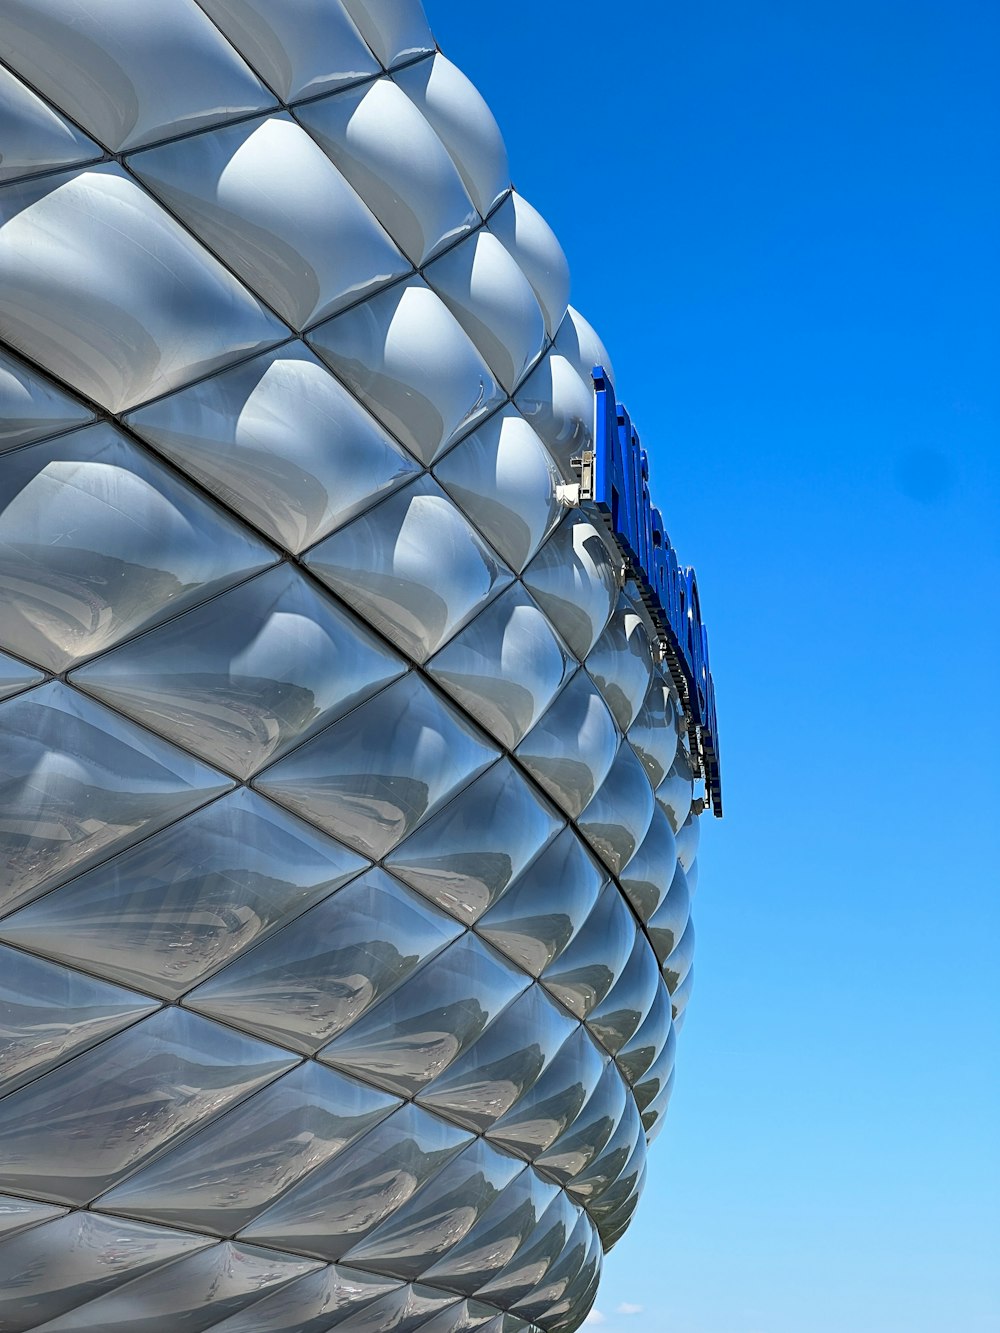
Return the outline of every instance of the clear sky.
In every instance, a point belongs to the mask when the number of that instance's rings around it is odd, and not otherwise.
[[[695,993],[680,1045],[677,1089],[635,1225],[609,1258],[594,1320],[607,1333],[993,1333],[1000,1329],[1000,1086],[998,1044],[1000,659],[996,605],[1000,554],[1000,9],[994,0],[642,0],[614,5],[587,0],[424,0],[437,40],[493,106],[510,151],[515,185],[553,224],[572,265],[574,302],[600,330],[615,363],[617,386],[651,456],[652,490],[683,559],[697,566],[718,694],[727,818],[703,828]]]

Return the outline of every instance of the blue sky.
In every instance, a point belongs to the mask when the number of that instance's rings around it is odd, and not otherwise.
[[[424,0],[441,47],[485,93],[507,139],[516,187],[552,222],[571,262],[574,302],[600,330],[615,363],[618,388],[651,456],[652,488],[682,557],[697,566],[718,691],[727,817],[703,830],[695,994],[681,1042],[677,1091],[634,1227],[609,1258],[598,1304],[602,1333],[991,1333],[1000,1329],[1000,1092],[996,966],[1000,928],[998,620],[1000,457],[1000,11],[992,0],[773,0],[597,4],[587,0]]]

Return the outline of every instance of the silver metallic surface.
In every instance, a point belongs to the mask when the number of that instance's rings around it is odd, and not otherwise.
[[[418,0],[164,0],[151,11],[124,0],[9,0],[0,14],[0,1266],[0,1328],[131,1333],[574,1333],[593,1304],[604,1254],[629,1225],[672,1089],[676,1037],[691,990],[698,810],[678,700],[619,554],[563,488],[593,429],[592,365],[611,363],[595,332],[570,308],[567,260],[545,221],[512,188],[500,131],[477,91],[436,48]]]

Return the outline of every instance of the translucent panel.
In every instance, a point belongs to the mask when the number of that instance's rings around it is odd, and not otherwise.
[[[336,1260],[400,1207],[427,1181],[437,1174],[471,1140],[471,1136],[410,1104],[401,1108],[354,1145],[350,1151],[317,1169],[242,1232],[244,1238]]]
[[[8,1092],[143,1017],[158,1007],[152,1000],[8,948],[0,947],[0,1097]]]
[[[545,447],[523,417],[513,407],[505,407],[454,448],[435,466],[435,475],[465,514],[518,573],[535,553],[565,511],[556,494],[562,479]]]
[[[544,320],[540,306],[527,280],[515,261],[497,238],[485,229],[481,229],[425,269],[425,279],[443,300],[482,355],[500,384],[510,393],[541,354],[546,340]]]
[[[125,0],[90,0],[85,8],[59,0],[7,0],[0,32],[6,58],[23,76],[114,153],[172,134],[180,134],[273,104],[273,99],[198,7],[183,0],[169,0],[147,15]]]
[[[697,889],[699,873],[699,863],[696,857],[687,869],[686,874],[689,890],[692,897],[693,897]]]
[[[563,821],[539,798],[518,771],[506,758],[458,795],[447,807],[386,857],[385,867],[464,923],[470,925],[494,903],[560,829]]]
[[[0,350],[0,452],[84,423],[92,419],[93,413],[61,390],[32,367]]]
[[[479,212],[485,217],[509,186],[510,173],[506,150],[498,126],[486,103],[472,84],[454,65],[438,52],[432,59],[419,62],[396,73],[393,78],[414,103],[449,151]]]
[[[337,87],[380,72],[377,62],[338,0],[286,0],[278,7],[269,0],[198,0],[233,45],[279,97],[286,101],[330,91]]]
[[[482,1287],[477,1295],[501,1305],[512,1305],[537,1287],[553,1264],[561,1255],[580,1215],[578,1210],[563,1193],[559,1191],[536,1225],[535,1229],[509,1264],[500,1274]]]
[[[594,1228],[586,1213],[580,1212],[560,1254],[545,1274],[543,1281],[514,1303],[513,1309],[524,1318],[532,1320],[543,1318],[548,1310],[564,1296],[571,1282],[577,1277],[587,1258],[593,1238]]]
[[[569,682],[543,717],[517,748],[517,757],[532,776],[565,812],[575,819],[585,809],[611,769],[619,744],[619,736],[609,710],[586,672],[581,670]]]
[[[642,1114],[642,1120],[646,1133],[647,1145],[651,1145],[654,1141],[663,1127],[665,1114],[672,1094],[674,1082],[674,1072],[656,1098]]]
[[[7,455],[0,477],[0,635],[6,648],[55,671],[102,650],[274,562],[271,551],[108,424],[100,424]]]
[[[523,573],[523,581],[577,657],[582,660],[588,655],[607,624],[617,601],[619,589],[619,571],[597,529],[577,511],[571,511]]]
[[[22,947],[47,954],[172,1000],[361,872],[367,862],[252,792],[242,788],[1,921],[0,936]]]
[[[679,833],[689,816],[693,794],[693,772],[689,755],[684,745],[678,745],[674,761],[666,777],[655,790],[656,800],[667,816],[675,833]]]
[[[622,888],[641,919],[648,923],[666,898],[677,866],[675,839],[668,820],[658,804],[654,809],[650,824],[642,843],[619,877]]]
[[[623,1079],[614,1064],[609,1063],[596,1088],[580,1115],[552,1145],[538,1157],[537,1165],[565,1185],[579,1175],[597,1156],[610,1139],[620,1122],[629,1098]]]
[[[591,1224],[590,1229],[590,1241],[585,1258],[577,1273],[566,1285],[560,1297],[539,1316],[540,1325],[554,1333],[565,1333],[579,1326],[582,1317],[592,1301],[591,1291],[595,1289],[600,1278],[603,1254],[601,1238]]]
[[[297,1062],[293,1056],[173,1007],[163,1010],[0,1100],[0,1179],[9,1188],[69,1203],[85,1204],[184,1133],[243,1098]]]
[[[574,1024],[544,993],[538,985],[533,985],[507,1008],[478,1041],[418,1098],[422,1103],[480,1132],[485,1131],[532,1086],[574,1029]]]
[[[472,935],[467,933],[422,967],[323,1051],[318,1058],[404,1096],[412,1096],[452,1063],[527,985],[529,980],[509,967]]]
[[[663,977],[672,995],[676,992],[687,975],[692,965],[695,939],[694,921],[689,920],[682,936],[663,964]]]
[[[421,1326],[421,1333],[471,1333],[475,1330],[484,1331],[484,1326],[495,1317],[495,1308],[474,1300],[468,1300],[450,1308]]]
[[[489,230],[500,239],[526,276],[542,309],[548,334],[554,336],[566,313],[570,287],[569,267],[563,250],[549,225],[533,207],[513,191],[489,221]]]
[[[692,867],[696,858],[700,836],[700,821],[695,815],[689,815],[678,832],[676,840],[678,860],[686,872]]]
[[[4,1333],[26,1333],[150,1271],[158,1269],[185,1254],[203,1250],[213,1245],[212,1239],[117,1219],[104,1218],[85,1212],[74,1212],[22,1233],[0,1244],[0,1269],[4,1276]]]
[[[329,316],[411,269],[349,184],[312,139],[289,115],[277,115],[186,138],[132,157],[130,167],[157,196],[296,330]]]
[[[643,1136],[643,1128],[635,1102],[631,1097],[626,1097],[620,1122],[615,1127],[615,1132],[589,1165],[579,1171],[565,1187],[574,1199],[591,1205],[621,1174]]]
[[[230,1235],[242,1228],[289,1187],[354,1142],[398,1106],[397,1100],[309,1062],[301,1065],[154,1162],[103,1197],[95,1204],[100,1209],[154,1221]]]
[[[386,68],[414,58],[423,53],[434,51],[435,45],[420,0],[343,0],[344,5],[371,49]]]
[[[265,772],[254,784],[261,790],[373,859],[381,858],[407,834],[492,763],[497,752],[479,739],[468,722],[412,672]]]
[[[499,1153],[480,1139],[473,1142],[384,1223],[346,1255],[345,1262],[414,1281],[468,1234],[501,1193],[524,1168],[522,1162]]]
[[[433,658],[428,668],[430,675],[506,748],[513,748],[537,721],[562,686],[574,663],[544,616],[519,584],[515,584],[482,612]]]
[[[113,162],[67,175],[48,176],[0,190],[0,316],[8,343],[110,411],[117,412],[176,387],[287,336],[287,331],[252,295]]]
[[[40,683],[44,678],[43,674],[35,669],[4,653],[0,653],[0,700],[5,699],[33,685]]]
[[[25,1199],[20,1199],[0,1194],[0,1238],[5,1239],[40,1223],[64,1216],[66,1209]]]
[[[456,1308],[457,1304],[454,1294],[415,1284],[404,1286],[392,1294],[381,1299],[366,1310],[351,1316],[337,1327],[339,1333],[416,1333],[425,1329],[428,1320],[439,1312]]]
[[[636,1180],[632,1183],[627,1195],[612,1214],[605,1216],[605,1199],[598,1205],[601,1215],[600,1219],[601,1235],[604,1240],[608,1250],[622,1237],[629,1224],[643,1192],[648,1173],[648,1164],[644,1157]],[[624,1191],[624,1186],[617,1183],[612,1187],[616,1200]],[[625,1175],[631,1177],[631,1170],[627,1168]],[[608,1199],[613,1192],[609,1191]]]
[[[511,575],[486,546],[444,492],[428,477],[421,478],[389,497],[314,548],[306,558],[306,566],[412,658],[421,663],[511,582]]]
[[[505,398],[484,360],[443,302],[417,277],[396,286],[311,331],[309,340],[319,354],[370,410],[417,457],[428,466],[454,441],[502,403]]]
[[[628,738],[645,768],[651,784],[655,789],[662,783],[674,762],[678,750],[677,729],[679,708],[673,688],[664,683],[657,672],[644,702],[629,729]]]
[[[371,634],[364,625],[315,588],[294,567],[283,564],[73,673],[72,683],[244,781],[263,766],[317,732],[403,673],[406,664]]]
[[[588,656],[585,665],[609,706],[621,730],[627,731],[644,703],[653,675],[653,662],[651,645],[643,622],[626,597],[622,595],[604,633]]]
[[[533,976],[539,976],[548,963],[559,955],[587,919],[607,878],[572,829],[567,828],[549,845],[477,924],[477,931]]]
[[[674,1021],[679,1033],[681,1026],[680,1021],[685,1011],[693,989],[694,969],[691,965],[683,979],[671,996]]]
[[[378,999],[404,980],[419,964],[460,933],[460,927],[380,871],[374,869],[265,940],[260,946],[235,961],[188,996],[187,1005],[310,1054],[347,1028]]]
[[[90,161],[101,157],[104,150],[66,120],[5,68],[0,68],[0,140],[4,145],[3,157],[0,161],[0,182],[72,164]]]
[[[420,266],[479,222],[478,214],[444,145],[408,97],[390,79],[381,79],[299,108],[296,114],[413,264]]]
[[[555,350],[550,350],[520,388],[514,400],[516,406],[542,440],[568,482],[579,482],[579,476],[571,466],[571,460],[593,446],[594,394],[589,369],[584,379],[569,361]]]
[[[679,863],[674,862],[674,871],[667,894],[661,904],[649,919],[648,926],[649,936],[661,964],[676,947],[687,925],[690,911],[690,894],[686,875]],[[631,864],[627,873],[631,874],[633,868]]]
[[[581,1019],[593,1011],[618,979],[632,951],[636,934],[635,924],[616,886],[612,884],[603,890],[592,912],[568,946],[542,975],[542,982],[561,1002]]]
[[[601,1161],[606,1161],[605,1175],[614,1177],[589,1202],[590,1216],[602,1228],[616,1216],[637,1190],[638,1184],[646,1165],[647,1149],[643,1128],[637,1111],[635,1117],[635,1141],[624,1166],[618,1169],[618,1161],[622,1153],[611,1153],[611,1143]],[[591,1171],[598,1170],[598,1163]]]
[[[289,550],[297,554],[418,472],[417,465],[342,385],[300,342],[277,349],[145,407],[129,417],[128,425],[226,504]]]
[[[299,1279],[257,1303],[248,1310],[234,1315],[211,1327],[212,1333],[330,1333],[330,1329],[398,1287],[398,1281],[344,1267],[327,1265]]]
[[[642,766],[627,742],[623,741],[608,775],[592,800],[578,820],[578,829],[598,855],[615,875],[621,874],[645,837],[651,822],[654,806],[653,794]]]
[[[474,1293],[508,1264],[534,1230],[539,1218],[557,1195],[558,1188],[527,1167],[513,1180],[467,1234],[436,1264],[425,1273],[426,1280],[469,1294]]]
[[[227,779],[132,723],[56,681],[4,703],[0,717],[5,732],[6,772],[0,781],[0,859],[7,871],[0,892],[0,908],[8,910],[192,811],[232,785]]]
[[[658,988],[649,1012],[637,1031],[618,1053],[616,1060],[618,1067],[631,1085],[637,1083],[650,1067],[668,1042],[676,1041],[672,1029],[671,1004],[665,984],[661,984]]]
[[[606,348],[591,325],[576,309],[569,305],[565,318],[561,324],[556,339],[556,348],[585,380],[589,381],[592,369],[597,366],[603,366],[611,380],[615,381],[614,369]]]
[[[313,1269],[314,1263],[291,1256],[225,1241],[197,1254],[188,1256],[173,1265],[138,1278],[123,1289],[116,1290],[66,1314],[46,1325],[47,1333],[92,1333],[96,1328],[109,1333],[158,1333],[167,1328],[185,1333],[201,1333],[226,1316],[253,1306],[257,1301]]]
[[[648,1069],[633,1083],[633,1094],[639,1110],[643,1111],[657,1099],[671,1078],[674,1066],[677,1040],[676,1031],[671,1024],[667,1038],[660,1046]]]
[[[657,961],[649,942],[642,933],[638,932],[628,961],[620,976],[602,1002],[593,1010],[588,1019],[588,1028],[611,1054],[616,1054],[635,1033],[649,1011],[660,985],[660,977]]]
[[[583,1027],[579,1027],[572,1034],[538,1080],[511,1109],[486,1133],[491,1141],[533,1160],[573,1124],[596,1088],[607,1065],[607,1057],[602,1055]]]

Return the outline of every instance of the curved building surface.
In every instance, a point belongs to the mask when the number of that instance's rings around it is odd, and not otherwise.
[[[592,367],[608,357],[568,299],[567,263],[548,226],[510,187],[504,144],[481,97],[436,48],[417,0],[6,0],[0,16],[0,742],[4,753],[0,823],[0,1325],[4,1330],[257,1333],[526,1333],[576,1330],[593,1302],[603,1256],[631,1219],[670,1092],[676,1021],[691,986],[689,905],[698,829],[680,696],[661,659],[652,622],[608,533],[576,502],[572,463],[593,433]]]

